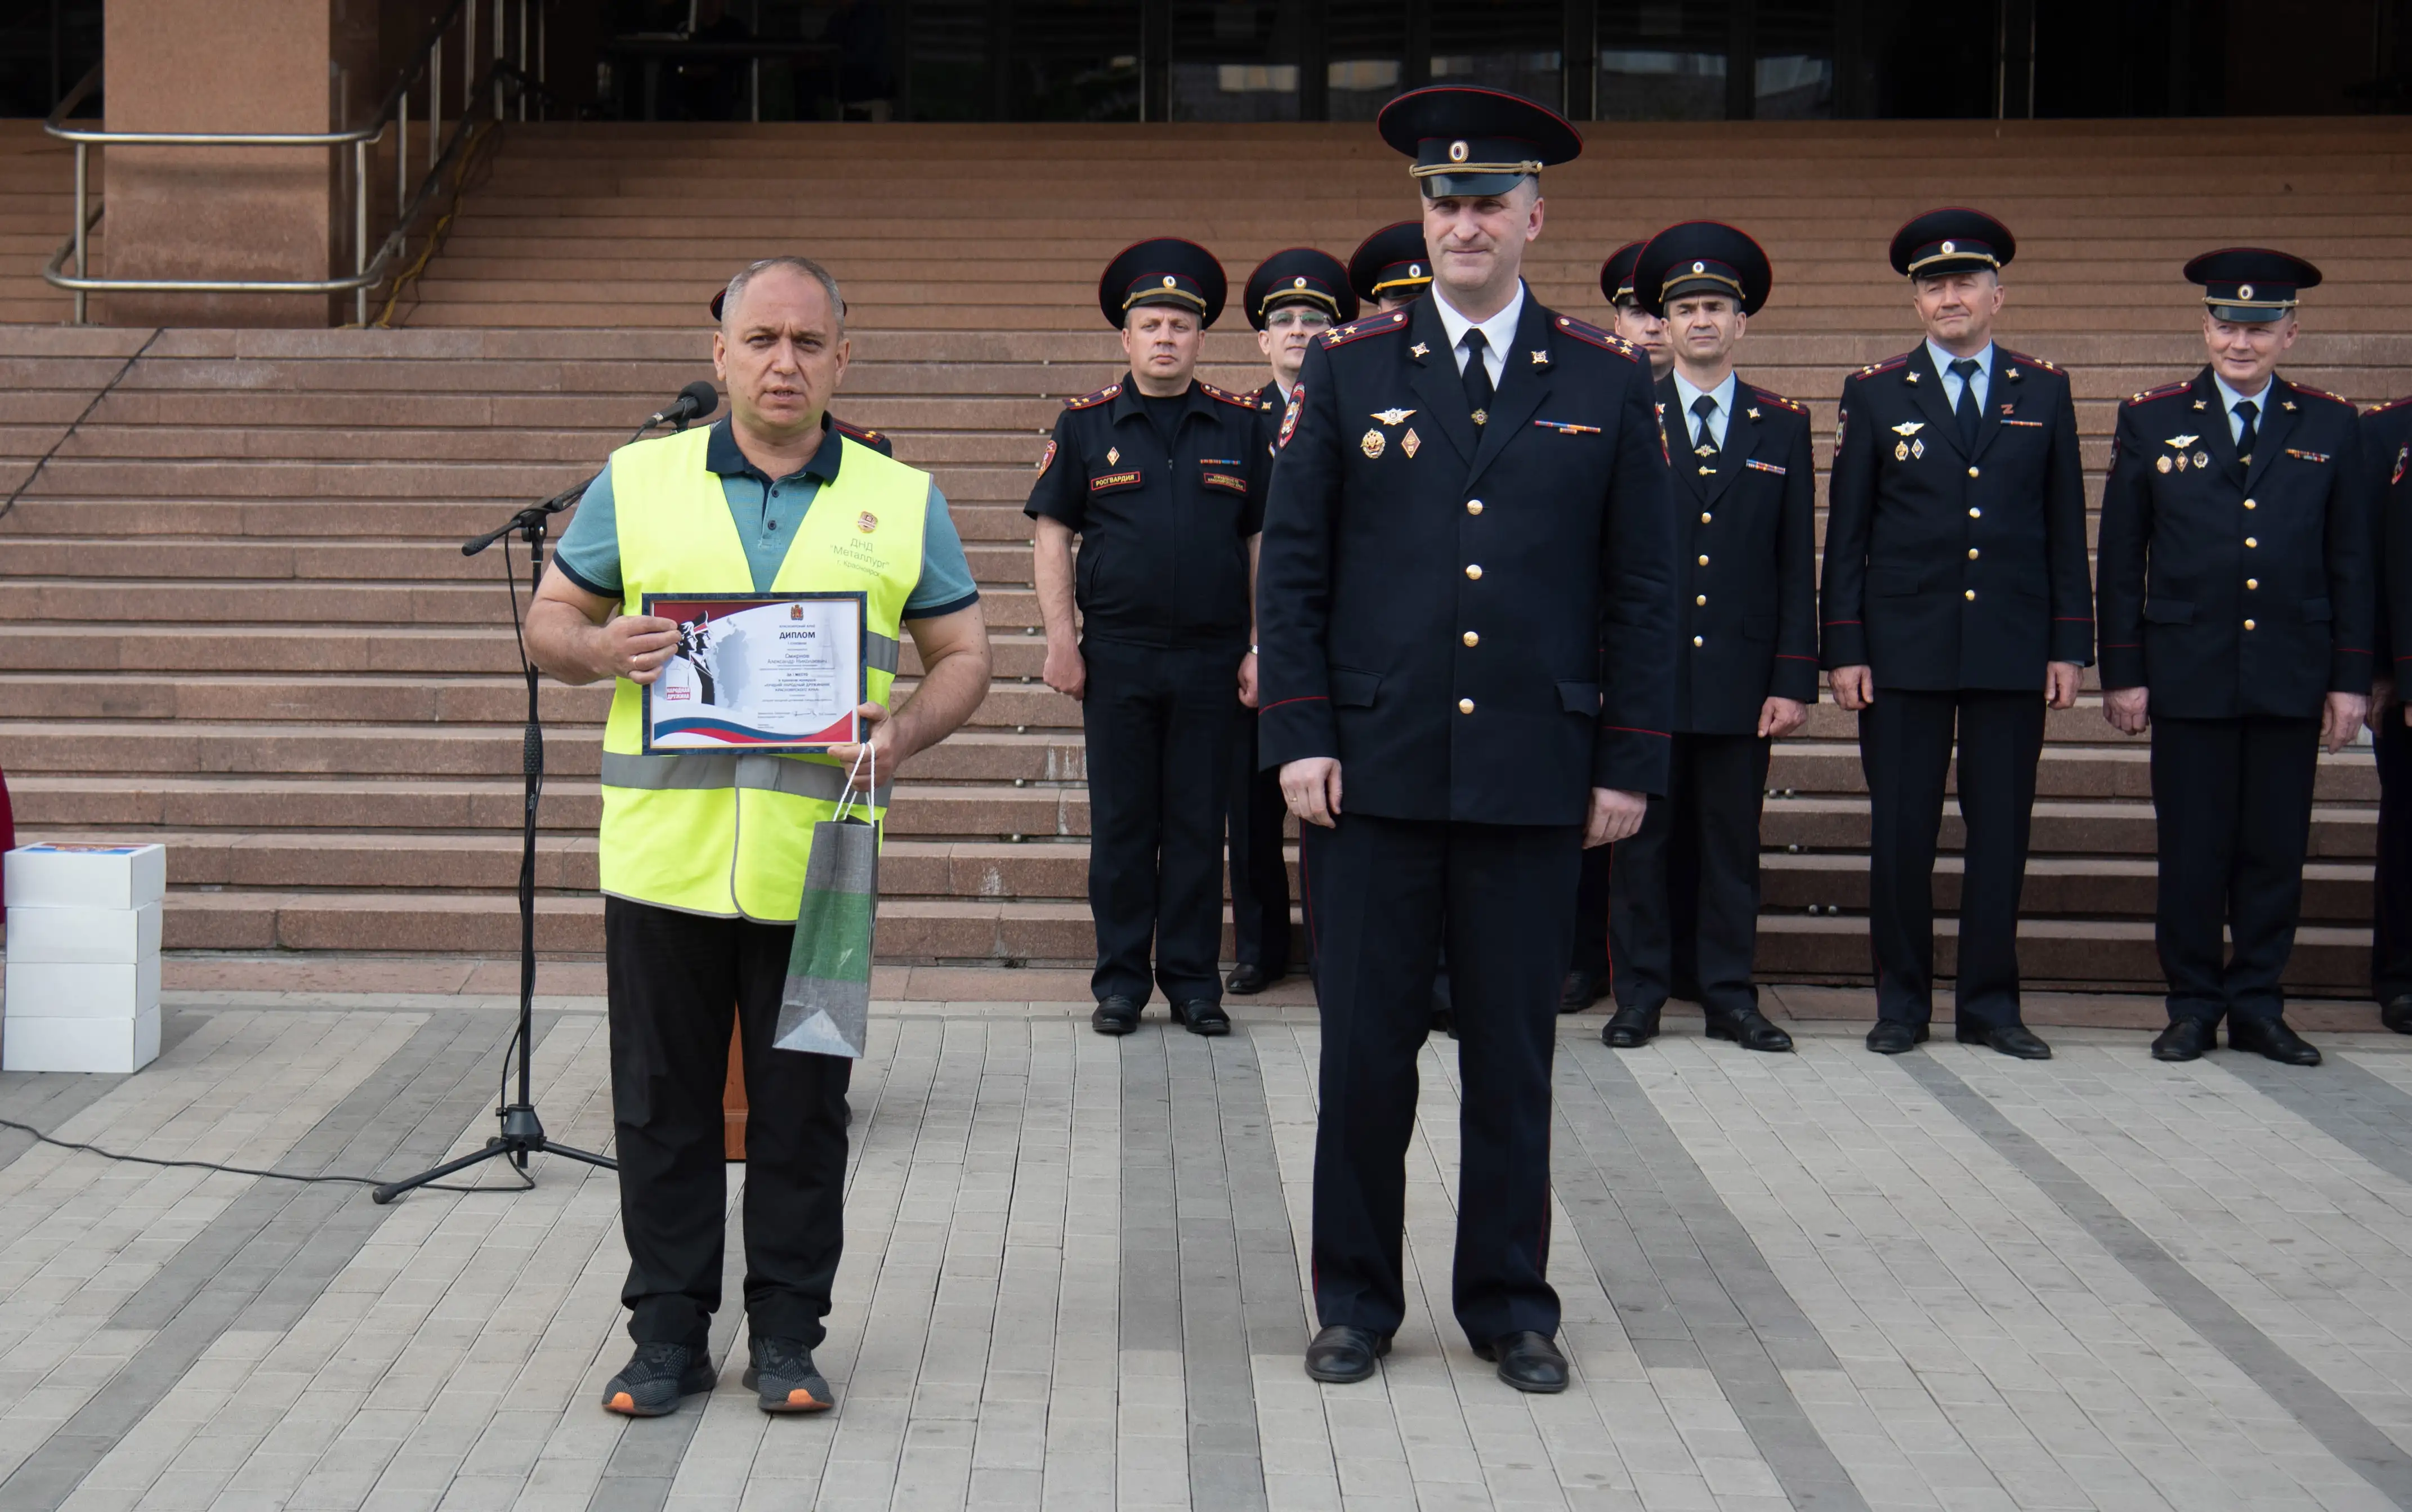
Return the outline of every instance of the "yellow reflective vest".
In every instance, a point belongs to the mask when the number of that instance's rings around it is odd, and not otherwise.
[[[828,756],[741,752],[643,753],[640,688],[624,677],[617,681],[601,757],[600,887],[609,895],[693,913],[784,924],[797,918],[814,824],[835,815],[847,771]],[[770,587],[772,592],[860,591],[866,595],[866,668],[868,698],[886,705],[898,664],[904,609],[920,573],[930,477],[847,438],[835,477],[819,486]],[[750,592],[753,573],[718,476],[706,466],[707,427],[620,448],[610,461],[625,613],[639,614],[646,594]],[[883,771],[871,817],[883,818],[890,783]]]

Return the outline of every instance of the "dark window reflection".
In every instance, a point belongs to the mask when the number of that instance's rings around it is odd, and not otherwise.
[[[1432,83],[1473,84],[1514,92],[1553,106],[1561,102],[1563,88],[1562,49],[1565,24],[1565,7],[1553,0],[1455,0],[1432,6]]]
[[[1834,79],[1835,7],[1831,0],[1757,0],[1755,24],[1757,53],[1754,84],[1754,113],[1758,119],[1831,118],[1834,112]]]
[[[1299,116],[1298,7],[1262,0],[1183,0],[1170,6],[1171,47],[1169,68],[1170,113],[1173,120],[1215,121],[1296,120]]]
[[[1730,22],[1726,0],[1647,0],[1640,5],[1602,5],[1599,15],[1600,55],[1596,115],[1604,120],[1718,120],[1727,116],[1727,80]]]
[[[910,66],[913,113],[918,119],[972,121],[1134,121],[1139,118],[1140,27],[1138,7],[1127,0],[908,0],[911,15]]]
[[[1326,0],[1325,40],[1328,118],[1336,121],[1369,121],[1403,87],[1406,37],[1406,8],[1393,0]]]

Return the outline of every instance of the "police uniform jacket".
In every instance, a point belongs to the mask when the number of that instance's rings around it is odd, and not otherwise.
[[[1556,825],[1582,823],[1593,786],[1664,793],[1673,703],[1670,492],[1646,360],[1609,332],[1544,309],[1529,293],[1484,425],[1472,422],[1455,357],[1432,298],[1325,332],[1311,348],[1281,424],[1259,571],[1260,759],[1269,767],[1306,757],[1337,757],[1344,766],[1343,811],[1414,820]]]
[[[1817,697],[1814,468],[1807,406],[1737,379],[1723,450],[1704,459],[1688,441],[1693,426],[1670,377],[1658,380],[1655,388],[1673,472],[1678,664],[1672,728],[1684,733],[1755,735],[1764,700],[1772,695],[1812,704]]]
[[[2042,692],[2048,661],[2088,664],[2095,645],[2082,476],[2069,380],[2050,364],[1995,345],[1976,446],[1964,454],[1945,385],[1923,342],[1912,352],[1862,369],[1845,382],[1831,477],[1821,609],[1825,667],[1870,666],[1877,686],[1915,690],[1995,689]]]
[[[1265,479],[1270,468],[1257,398],[1192,380],[1169,452],[1128,375],[1118,383],[1064,403],[1024,512],[1058,521],[1081,536],[1075,584],[1085,637],[1162,649],[1244,648],[1250,628],[1247,541],[1261,529]]]
[[[2150,687],[2152,713],[2173,718],[2318,717],[2329,691],[2367,693],[2372,676],[2373,587],[2365,472],[2356,409],[2342,399],[2273,377],[2249,469],[2240,462],[2223,402],[2207,366],[2194,380],[2140,393],[2120,407],[2099,528],[2104,688]]]
[[[2379,405],[2362,418],[2363,458],[2372,477],[2368,492],[2372,536],[2376,545],[2372,557],[2383,578],[2374,595],[2374,672],[2394,677],[2400,695],[2412,691],[2412,397]]]

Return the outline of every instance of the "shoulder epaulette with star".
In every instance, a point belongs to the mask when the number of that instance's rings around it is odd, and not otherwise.
[[[1116,381],[1096,391],[1081,396],[1067,398],[1063,402],[1066,409],[1086,409],[1110,401],[1119,395],[1121,389],[1120,382]]]
[[[2188,379],[2171,383],[2132,394],[2124,404],[2130,405],[2144,403],[2183,393],[2192,389],[2194,380]]]
[[[1743,385],[1758,402],[1784,408],[1797,414],[1805,416],[1810,413],[1808,405],[1756,385]]]
[[[1408,324],[1408,314],[1403,310],[1371,316],[1327,330],[1317,339],[1328,350],[1375,334],[1405,331]]]
[[[1905,353],[1900,355],[1863,366],[1858,370],[1856,376],[1865,377],[1891,371],[1905,365],[1909,360],[1910,354]]]
[[[841,434],[892,458],[892,441],[883,433],[832,418],[832,425]]]
[[[2376,404],[2364,413],[2368,416],[2374,416],[2390,413],[2412,406],[2412,395]]]
[[[2056,373],[2061,372],[2055,364],[2048,360],[2002,347],[1999,352],[2009,365],[2026,365],[2048,372]]]
[[[1220,402],[1255,412],[1260,410],[1260,402],[1255,394],[1241,395],[1207,383],[1198,379],[1198,388],[1208,396]]]
[[[1581,341],[1636,361],[1641,360],[1638,349],[1630,343],[1606,330],[1569,316],[1561,315],[1553,316],[1552,323],[1556,329]]]
[[[2323,389],[2288,379],[2287,386],[2296,392],[2308,397],[2328,401],[2344,406],[2350,410],[2357,408],[2349,401],[2341,396]]]

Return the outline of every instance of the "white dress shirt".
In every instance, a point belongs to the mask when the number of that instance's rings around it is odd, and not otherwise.
[[[1513,297],[1504,308],[1478,325],[1457,311],[1449,302],[1437,281],[1433,286],[1435,306],[1449,342],[1458,371],[1463,374],[1466,360],[1464,336],[1468,330],[1480,329],[1486,343],[1484,361],[1494,390],[1502,381],[1509,349],[1513,345],[1526,294],[1521,279]]]
[[[2263,388],[2257,393],[2243,394],[2232,388],[2214,372],[2213,376],[2228,421],[2232,442],[2241,443],[2243,421],[2235,410],[2238,404],[2250,400],[2256,406],[2257,436],[2259,428],[2267,423],[2273,383],[2266,379]]]
[[[1951,363],[1959,359],[1929,338],[1925,344],[1930,358],[1944,385],[1947,407],[1957,411],[1961,379],[1951,372]],[[1994,356],[1994,346],[1991,342],[1971,359],[1978,364],[1971,381],[1975,386],[1975,399],[1978,413],[1982,416],[1989,393],[1990,376]]]
[[[1700,444],[1701,418],[1693,413],[1697,400],[1705,392],[1716,405],[1705,418],[1709,440],[1721,449],[1724,445],[1737,388],[1737,376],[1730,371],[1714,389],[1703,390],[1693,386],[1678,369],[1671,374],[1683,414],[1686,433],[1695,448]]]

